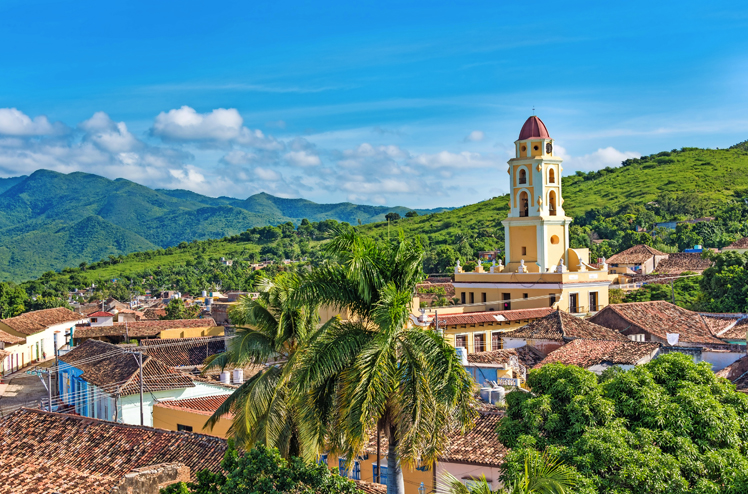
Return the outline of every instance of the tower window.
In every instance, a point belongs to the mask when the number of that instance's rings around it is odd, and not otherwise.
[[[527,254],[527,248],[526,246],[522,246],[521,248],[522,256],[526,256]]]
[[[521,151],[524,152],[527,150],[526,146],[524,145],[521,146]]]
[[[532,148],[536,151],[540,150],[538,149],[540,148],[536,145]]]
[[[523,299],[527,299],[529,298],[529,294],[527,293],[523,293]]]
[[[522,217],[527,217],[529,214],[529,201],[527,192],[524,191],[520,193],[519,210],[519,215]]]
[[[549,171],[549,183],[555,184],[555,170],[552,168],[550,168]]]
[[[549,196],[549,207],[550,215],[555,216],[556,214],[556,195],[555,191],[550,191]]]
[[[526,184],[527,182],[527,173],[525,169],[520,169],[519,172],[519,179],[518,183],[521,184]]]

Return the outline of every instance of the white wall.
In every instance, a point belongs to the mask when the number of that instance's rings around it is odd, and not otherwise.
[[[180,399],[184,399],[197,397],[221,395],[229,395],[232,391],[231,389],[200,382],[195,382],[195,387],[158,391],[153,393],[145,392],[143,396],[144,414],[144,425],[148,426],[152,426],[153,422],[153,405],[155,400]],[[119,406],[120,410],[120,415],[118,421],[128,424],[140,425],[140,407],[139,394],[134,394],[121,397]]]
[[[490,481],[493,490],[497,490],[501,485],[499,479],[500,473],[500,469],[496,467],[479,466],[472,464],[468,464],[444,462],[438,462],[436,467],[437,483],[437,493],[442,494],[447,492],[439,487],[441,477],[445,471],[450,473],[458,479],[463,480],[463,477],[474,477],[478,480],[483,474],[489,482]]]
[[[726,367],[741,358],[747,355],[745,352],[713,352],[705,348],[702,352],[702,360],[712,364],[712,370],[716,372]]]
[[[513,338],[503,337],[503,348],[505,349],[518,348],[526,346],[526,339]]]

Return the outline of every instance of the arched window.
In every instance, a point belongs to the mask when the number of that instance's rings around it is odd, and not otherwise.
[[[519,212],[521,217],[527,217],[529,214],[529,205],[528,196],[527,192],[524,191],[520,193],[519,200]]]
[[[518,183],[521,184],[526,184],[527,182],[527,173],[525,169],[520,169],[519,172],[519,179]]]
[[[555,191],[550,191],[549,196],[549,205],[550,215],[555,216],[556,214],[556,195]]]
[[[555,172],[553,168],[550,168],[549,171],[549,183],[556,183],[555,180]]]

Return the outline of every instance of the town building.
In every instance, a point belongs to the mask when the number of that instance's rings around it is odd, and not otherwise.
[[[668,254],[662,252],[647,245],[640,244],[629,248],[610,257],[607,262],[611,274],[623,275],[648,274],[656,270],[659,263],[667,258]]]
[[[198,432],[224,438],[229,438],[229,429],[233,422],[233,415],[229,414],[219,419],[218,423],[212,428],[206,428],[206,422],[223,403],[228,395],[216,395],[191,398],[161,401],[153,406],[153,426],[158,428],[177,431]]]
[[[628,371],[635,366],[647,363],[658,356],[662,344],[655,342],[620,341],[606,341],[582,339],[576,339],[553,351],[540,362],[536,364],[535,369],[551,363],[561,363],[567,365],[575,365],[599,374],[609,367],[616,366]]]
[[[22,409],[0,419],[0,492],[18,494],[56,493],[75,494],[158,494],[159,489],[180,481],[196,481],[195,473],[205,470],[218,472],[227,447],[225,440],[197,433],[177,432],[123,424],[74,415]]]
[[[0,320],[0,331],[25,340],[21,343],[16,343],[6,349],[11,353],[5,357],[4,369],[20,369],[33,362],[54,358],[58,349],[68,343],[71,335],[76,324],[88,323],[88,317],[65,308],[53,308],[28,312],[11,318]]]
[[[726,252],[730,251],[742,254],[748,252],[748,237],[744,237],[723,248],[721,251]]]
[[[94,326],[90,324],[76,325],[73,332],[73,338],[76,345],[89,339],[95,339],[117,343],[150,338],[168,339],[219,336],[224,336],[224,326],[218,326],[211,317],[200,319],[152,320],[144,320],[132,322],[114,323],[108,325]]]
[[[455,268],[454,285],[460,304],[470,306],[465,311],[485,311],[489,305],[502,310],[551,307],[574,313],[595,312],[608,304],[608,286],[611,282],[606,265],[593,266],[590,262],[588,249],[572,249],[569,244],[569,226],[573,220],[564,213],[561,181],[562,159],[555,151],[554,142],[543,122],[533,115],[525,123],[515,144],[515,157],[509,160],[510,208],[507,218],[503,222],[505,234],[505,264],[493,265],[487,273],[480,262],[473,272],[464,272],[459,265]]]
[[[143,411],[140,407],[140,387],[141,373],[138,355],[115,345],[95,340],[89,340],[60,357],[61,364],[59,369],[58,390],[61,411],[67,409],[82,416],[140,425],[142,412],[144,425],[152,425],[152,406],[161,400],[230,394],[234,389],[219,384],[196,380],[167,366],[149,355],[142,356]]]
[[[19,359],[19,355],[23,356],[24,350],[25,338],[12,335],[0,330],[0,375],[7,375],[21,368],[23,359]]]
[[[468,354],[466,358],[467,362],[462,365],[479,386],[488,386],[493,387],[494,383],[498,386],[514,386],[521,385],[527,380],[527,372],[546,356],[533,347],[526,345],[518,348],[504,349]]]

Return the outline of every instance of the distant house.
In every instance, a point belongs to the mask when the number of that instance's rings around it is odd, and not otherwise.
[[[158,338],[162,339],[219,336],[224,336],[224,326],[218,326],[212,318],[202,319],[154,320],[144,320],[132,322],[117,323],[107,326],[80,325],[75,327],[73,334],[75,345],[88,339],[97,339],[116,343],[133,339]]]
[[[161,401],[153,406],[153,426],[162,429],[177,431],[199,432],[223,438],[229,438],[228,430],[231,426],[233,421],[233,415],[229,414],[221,418],[213,428],[205,428],[205,424],[208,419],[223,403],[229,395],[216,395],[182,399]]]
[[[16,369],[21,368],[32,362],[54,357],[57,350],[65,345],[68,341],[76,324],[88,323],[88,317],[65,308],[52,308],[25,313],[15,317],[0,320],[0,330],[13,336],[25,339],[24,343],[17,343],[12,355],[13,363],[9,366]]]
[[[19,369],[22,365],[22,359],[18,356],[24,354],[24,350],[25,338],[12,335],[0,330],[0,375],[6,375]]]
[[[723,252],[727,251],[731,251],[743,254],[748,252],[748,237],[744,237],[740,239],[727,246],[722,249]]]
[[[575,365],[599,374],[608,367],[617,366],[627,370],[639,365],[647,363],[657,356],[662,345],[656,342],[616,341],[607,341],[576,339],[548,354],[542,361],[536,364],[536,368],[552,363],[561,363],[567,365]]]
[[[58,493],[73,494],[158,494],[160,488],[179,481],[196,481],[195,473],[205,470],[218,472],[227,448],[225,440],[201,434],[170,431],[116,423],[79,416],[26,409],[22,409],[0,419],[0,491],[15,494]]]
[[[467,363],[464,367],[476,383],[482,386],[488,385],[491,381],[499,383],[501,379],[518,379],[523,383],[526,379],[528,370],[532,368],[546,356],[531,346],[524,346],[519,348],[501,349],[479,353],[472,353],[467,355]]]
[[[744,393],[748,393],[748,356],[744,356],[726,367],[716,372],[717,376],[726,378],[732,383],[736,385],[736,390]]]
[[[636,245],[610,257],[607,262],[611,274],[625,275],[638,274],[648,274],[655,270],[660,262],[668,257],[668,254],[662,252],[647,245]]]
[[[113,324],[114,314],[107,312],[101,311],[97,311],[92,313],[88,314],[89,322],[90,326],[94,327],[107,326],[112,326]]]
[[[138,356],[112,344],[94,340],[89,340],[59,358],[65,365],[61,366],[58,383],[61,408],[67,408],[83,416],[131,424],[140,424],[140,369]],[[220,385],[194,381],[188,376],[172,369],[160,361],[148,355],[143,355],[143,387],[144,425],[152,425],[152,408],[157,401],[168,399],[179,399],[201,396],[230,394],[232,390]]]
[[[627,337],[618,332],[572,315],[564,311],[557,310],[543,318],[539,319],[516,330],[502,334],[504,348],[516,348],[529,345],[546,355],[571,341],[576,339],[622,341],[629,341]]]

